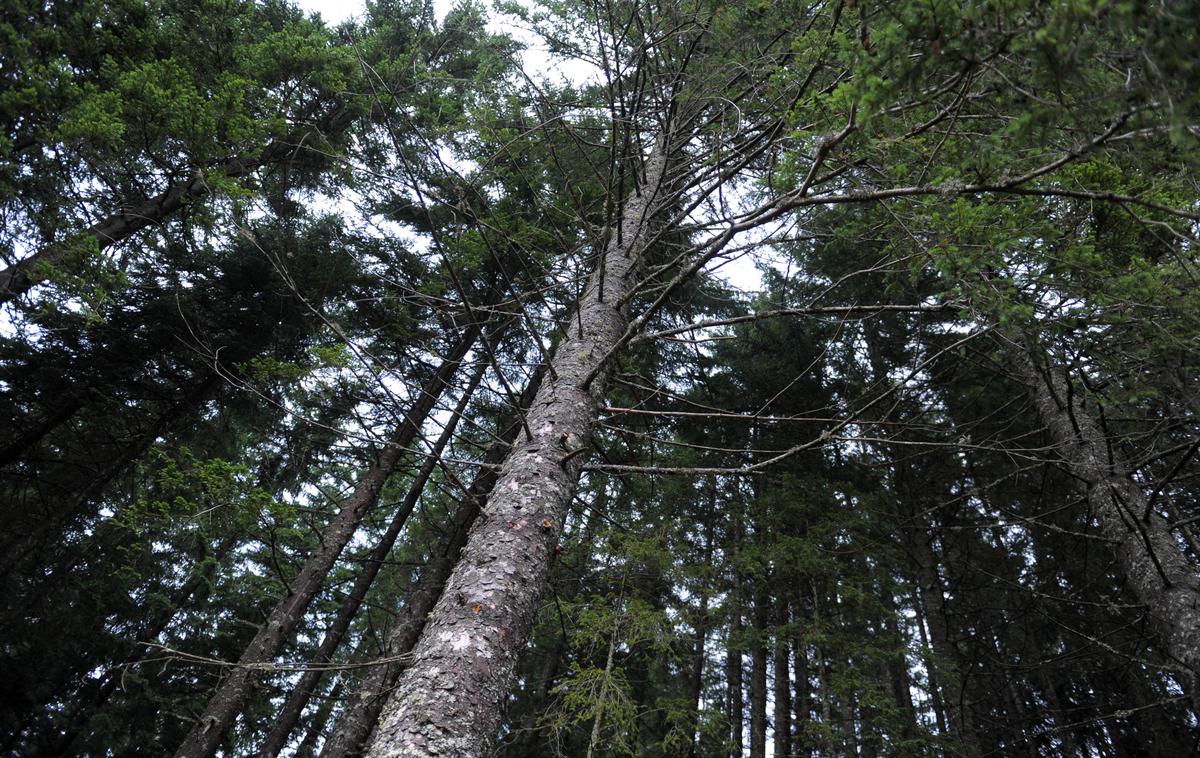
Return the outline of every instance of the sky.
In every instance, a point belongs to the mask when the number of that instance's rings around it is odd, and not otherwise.
[[[545,50],[540,47],[534,34],[528,30],[497,24],[496,32],[505,32],[526,44],[522,57],[522,68],[534,79],[563,77],[578,85],[596,71],[587,64],[579,61],[552,60]],[[715,270],[710,267],[710,271],[731,285],[745,292],[756,292],[761,286],[761,277],[753,262],[753,256],[743,256],[725,263]],[[307,11],[319,13],[327,24],[335,25],[345,20],[363,14],[365,7],[364,0],[294,0],[298,6]],[[434,13],[440,21],[457,0],[433,0]]]
[[[362,13],[364,8],[363,0],[297,0],[296,4],[307,11],[319,13],[326,23],[332,25]],[[434,5],[444,5],[444,2],[439,2]]]

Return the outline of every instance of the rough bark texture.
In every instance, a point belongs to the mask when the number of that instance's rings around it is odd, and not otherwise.
[[[362,605],[368,592],[420,498],[425,486],[450,442],[460,419],[483,377],[488,364],[480,362],[462,394],[454,411],[424,462],[410,484],[404,500],[396,510],[388,527],[371,552],[326,631],[317,649],[310,658],[310,664],[323,664],[329,662]],[[258,753],[263,758],[274,758],[282,749],[325,672],[319,667],[306,671],[292,690],[277,716],[275,724]]]
[[[1056,366],[1044,371],[1036,367],[1028,352],[1013,350],[1012,359],[1022,380],[1028,386],[1038,411],[1071,474],[1087,483],[1088,502],[1099,523],[1101,534],[1115,545],[1117,560],[1136,599],[1146,606],[1147,614],[1158,635],[1161,646],[1178,664],[1179,682],[1194,706],[1198,701],[1197,678],[1200,673],[1200,583],[1196,568],[1179,548],[1166,520],[1148,504],[1145,493],[1130,480],[1123,464],[1111,454],[1099,424],[1073,390],[1064,370]]]
[[[440,596],[466,542],[471,527],[494,486],[498,475],[497,466],[502,463],[522,427],[521,417],[541,385],[545,371],[542,366],[534,373],[519,400],[522,409],[505,426],[483,456],[483,465],[469,486],[466,495],[453,515],[448,529],[449,539],[440,551],[436,551],[421,573],[385,643],[383,657],[392,658],[409,653],[415,644],[429,614]],[[403,667],[398,660],[371,669],[346,707],[322,750],[321,758],[338,758],[360,754]]]
[[[621,301],[632,289],[666,164],[666,153],[660,141],[646,162],[644,180],[626,204],[597,271],[580,300],[569,335],[552,361],[553,373],[536,398],[527,420],[533,437],[525,439],[508,454],[493,494],[413,653],[412,665],[403,673],[367,753],[374,757],[478,756],[490,753],[497,735],[502,708],[515,677],[515,665],[533,622],[537,603],[595,424],[606,381],[603,363],[608,352],[617,345],[628,323]]]
[[[382,487],[418,433],[421,426],[467,353],[475,343],[481,331],[481,325],[477,323],[467,328],[447,357],[419,393],[389,444],[379,455],[375,463],[360,479],[351,495],[343,503],[338,513],[324,531],[321,542],[292,582],[287,595],[273,609],[267,621],[244,650],[237,667],[232,669],[176,753],[177,758],[206,758],[214,753],[253,689],[256,679],[253,665],[270,661],[287,640],[320,590],[328,573],[353,535],[363,517],[375,503]]]

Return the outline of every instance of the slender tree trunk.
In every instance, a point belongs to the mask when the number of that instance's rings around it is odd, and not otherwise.
[[[951,636],[941,579],[937,572],[937,558],[929,534],[923,530],[912,529],[913,538],[910,547],[915,553],[920,590],[929,629],[942,702],[947,712],[951,736],[958,741],[961,754],[970,758],[976,758],[983,754],[975,731],[968,700],[962,658]]]
[[[434,446],[412,481],[404,500],[394,514],[388,527],[368,557],[310,660],[310,664],[323,664],[329,662],[363,603],[369,590],[415,507],[427,483],[452,439],[459,420],[473,396],[488,366],[487,362],[480,361]],[[274,758],[283,748],[309,700],[319,684],[324,670],[318,667],[306,671],[291,691],[276,718],[275,724],[259,751],[260,758]]]
[[[48,541],[57,542],[60,533],[70,521],[81,513],[87,505],[102,495],[111,483],[133,462],[139,458],[164,434],[201,407],[222,380],[217,372],[208,372],[194,385],[186,389],[181,397],[155,419],[148,428],[135,438],[122,446],[114,457],[100,462],[100,467],[83,485],[73,492],[64,492],[61,499],[56,499],[54,512],[44,513],[37,523],[29,524],[27,514],[19,514],[26,520],[24,524],[8,524],[0,530],[11,538],[8,548],[0,549],[0,577],[7,577],[26,558]],[[50,584],[56,576],[68,573],[86,556],[75,551],[46,574],[41,573],[46,569],[32,573],[44,577],[43,584]]]
[[[781,595],[776,601],[775,614],[776,631],[773,650],[774,654],[774,747],[773,752],[775,758],[791,758],[791,685],[788,638],[785,633],[789,620],[789,612],[787,600]]]
[[[254,665],[269,662],[287,640],[320,590],[326,577],[367,512],[373,507],[384,484],[417,435],[421,426],[446,388],[462,360],[477,340],[483,325],[475,322],[466,329],[436,372],[421,390],[387,446],[379,454],[375,463],[360,479],[354,491],[324,531],[321,542],[313,552],[289,588],[288,594],[278,603],[239,659],[239,665],[231,670],[176,753],[176,758],[206,758],[215,752],[255,685]]]
[[[884,611],[882,623],[886,638],[896,646],[897,651],[895,655],[889,657],[887,664],[889,681],[892,697],[903,719],[900,735],[903,740],[916,740],[919,730],[911,695],[911,684],[908,671],[907,650],[907,640],[902,627],[890,577],[881,577],[880,595]]]
[[[928,632],[928,616],[922,594],[919,587],[913,586],[913,603],[917,616],[916,620],[922,648],[922,656],[925,667],[929,694],[939,734],[944,735],[948,733],[947,721],[940,683],[936,670],[937,663]]]
[[[392,659],[407,655],[416,643],[430,612],[441,595],[463,548],[467,543],[470,529],[493,489],[499,475],[497,468],[503,461],[523,427],[523,415],[544,381],[545,366],[541,366],[533,375],[518,401],[521,407],[502,429],[496,441],[491,444],[483,457],[483,464],[451,519],[447,544],[432,557],[421,573],[386,641],[383,656]],[[399,661],[388,661],[369,670],[337,722],[333,733],[326,742],[321,753],[322,758],[343,758],[360,754],[403,667]]]
[[[334,706],[339,698],[344,687],[345,679],[339,678],[329,692],[321,701],[314,714],[309,718],[304,736],[297,748],[293,758],[310,758],[316,754],[316,746],[332,714]]]
[[[181,609],[185,608],[196,592],[210,581],[217,567],[240,541],[240,535],[227,535],[216,547],[210,560],[203,561],[201,566],[194,570],[188,580],[174,593],[165,608],[161,609],[138,638],[151,642],[158,639]],[[58,755],[69,754],[72,743],[87,730],[91,720],[120,686],[123,675],[127,670],[155,652],[159,652],[157,648],[139,645],[128,659],[118,667],[107,671],[102,678],[94,696],[81,704],[79,709],[71,719],[72,727],[63,734],[51,754]]]
[[[606,662],[594,718],[587,748],[586,758],[593,758],[596,750],[600,743],[602,733],[603,717],[606,707],[612,673],[614,666],[615,654],[618,638],[619,624],[614,623],[607,652]],[[624,602],[622,598],[618,598],[618,603]]]
[[[49,411],[41,420],[23,429],[13,438],[0,448],[0,466],[4,466],[19,459],[30,449],[52,431],[75,415],[85,405],[79,397],[69,397],[67,401]]]
[[[751,650],[750,717],[750,758],[766,758],[768,657],[767,648],[767,600],[765,590],[758,587],[754,601],[753,624],[753,634]]]
[[[701,581],[699,592],[699,605],[695,617],[688,691],[688,702],[691,739],[688,750],[689,758],[696,756],[700,746],[700,727],[699,716],[703,691],[703,677],[707,635],[709,624],[709,587],[707,581]],[[709,517],[705,524],[705,541],[703,560],[706,566],[711,564],[713,555],[714,526],[712,515],[716,509],[716,484],[710,481],[709,492]]]
[[[506,459],[484,517],[474,530],[459,562],[412,655],[413,665],[403,673],[367,754],[374,756],[476,756],[490,753],[498,730],[502,708],[514,678],[516,662],[533,622],[537,603],[595,424],[608,370],[604,360],[617,345],[628,323],[623,303],[632,291],[667,165],[665,140],[658,140],[646,162],[643,181],[625,205],[596,272],[583,295],[569,327],[571,334],[552,359],[553,373],[538,395],[528,418],[532,438],[515,447]]]
[[[793,641],[795,668],[795,687],[794,704],[795,708],[793,750],[797,756],[811,756],[812,752],[808,727],[811,717],[808,648],[802,634],[799,630],[795,635]]]
[[[1144,605],[1164,651],[1176,661],[1181,686],[1193,704],[1199,703],[1198,678],[1200,674],[1200,582],[1196,568],[1181,551],[1166,520],[1151,506],[1144,492],[1130,480],[1122,462],[1111,455],[1101,427],[1075,392],[1063,368],[1038,369],[1028,352],[1014,350],[1010,352],[1019,375],[1031,392],[1036,408],[1072,474],[1087,483],[1088,502],[1099,523],[1101,534],[1115,546],[1116,558],[1135,597]]]
[[[730,755],[739,758],[743,756],[744,736],[744,712],[742,648],[743,642],[742,577],[739,567],[735,563],[732,570],[729,609],[729,629],[726,644],[726,708],[730,732],[729,737]],[[735,551],[743,536],[740,511],[733,514],[732,535],[732,542]]]

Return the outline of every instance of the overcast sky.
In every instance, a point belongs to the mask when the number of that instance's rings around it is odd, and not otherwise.
[[[336,24],[350,17],[362,13],[364,6],[363,0],[297,0],[297,5],[305,10],[319,12],[323,19],[329,24]]]

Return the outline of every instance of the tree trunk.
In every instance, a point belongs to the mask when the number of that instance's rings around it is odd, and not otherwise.
[[[45,513],[35,522],[31,522],[28,514],[20,514],[23,520],[16,523],[6,517],[0,532],[12,536],[8,546],[0,549],[0,577],[8,577],[25,558],[38,551],[46,542],[57,543],[63,530],[89,504],[102,495],[113,481],[148,450],[163,435],[201,408],[212,392],[221,382],[221,376],[216,371],[208,371],[192,386],[185,389],[179,398],[153,420],[149,427],[127,443],[110,459],[99,461],[99,469],[74,491],[62,491],[53,512]],[[47,571],[45,567],[28,575],[43,576],[42,584],[49,584],[56,576],[69,574],[84,556],[76,553],[68,556],[56,567]]]
[[[790,646],[785,632],[789,619],[788,603],[782,596],[776,600],[775,617],[776,631],[773,650],[774,654],[774,758],[791,758],[791,682],[789,660]]]
[[[425,384],[387,446],[379,454],[375,464],[361,477],[353,492],[324,531],[321,541],[290,586],[288,594],[275,606],[267,620],[244,651],[237,667],[232,669],[176,753],[176,758],[206,758],[215,752],[253,688],[256,680],[253,665],[269,662],[287,640],[320,590],[326,577],[367,512],[373,507],[384,484],[418,433],[421,426],[448,385],[458,366],[480,335],[483,324],[473,323],[463,333],[435,374]]]
[[[691,757],[696,755],[700,747],[700,727],[699,716],[703,691],[703,677],[707,634],[709,626],[709,585],[707,581],[702,580],[699,589],[699,605],[696,614],[692,644],[691,665],[689,674],[688,697],[690,732],[689,746],[687,755]],[[709,516],[705,524],[705,538],[703,560],[706,566],[712,563],[714,530],[712,514],[716,513],[716,485],[710,481],[709,492]]]
[[[308,721],[304,736],[297,748],[293,758],[309,758],[316,754],[316,746],[328,722],[333,710],[334,705],[339,698],[344,687],[345,679],[339,678]]]
[[[903,740],[916,740],[919,730],[910,690],[911,684],[908,671],[907,650],[907,640],[901,625],[901,617],[896,604],[890,577],[881,577],[880,595],[885,614],[882,621],[882,626],[887,640],[896,646],[896,655],[889,656],[887,665],[890,688],[893,700],[903,720],[900,735]]]
[[[1087,483],[1088,502],[1099,523],[1101,534],[1115,546],[1116,558],[1135,597],[1146,606],[1148,616],[1166,653],[1177,662],[1180,685],[1195,707],[1200,696],[1197,678],[1200,674],[1200,583],[1196,569],[1181,551],[1165,519],[1152,508],[1144,492],[1131,481],[1121,461],[1111,460],[1107,442],[1099,425],[1073,390],[1065,371],[1057,366],[1039,371],[1029,353],[1014,349],[1011,354],[1018,373],[1031,393],[1036,407],[1071,474]]]
[[[739,758],[743,756],[744,736],[744,716],[742,640],[742,578],[740,570],[735,561],[732,571],[729,606],[729,628],[726,644],[726,713],[729,726],[729,737],[730,755]],[[733,514],[732,541],[734,546],[740,545],[743,534],[740,511]]]
[[[16,437],[5,443],[0,449],[0,467],[5,466],[23,457],[26,452],[52,431],[73,417],[85,405],[79,397],[70,397],[65,402],[46,413],[40,421],[28,426],[18,433]]]
[[[459,420],[466,409],[488,366],[487,361],[480,361],[438,439],[410,484],[404,500],[394,514],[389,526],[369,555],[309,662],[314,665],[329,663],[362,605],[368,592],[422,494],[427,483],[452,439]],[[274,758],[283,748],[323,675],[324,670],[318,667],[304,672],[299,681],[292,689],[276,718],[275,724],[259,751],[260,758]]]
[[[753,634],[751,652],[750,711],[750,758],[766,758],[767,712],[767,671],[768,665],[766,621],[768,616],[766,606],[768,602],[765,591],[761,588],[756,590],[753,618]]]
[[[919,587],[913,586],[913,605],[916,612],[916,619],[922,650],[922,656],[926,673],[928,691],[939,735],[944,735],[948,733],[947,721],[940,683],[936,673],[937,663],[930,639],[930,634],[927,630],[928,626],[928,614],[926,610],[922,592]]]
[[[946,712],[950,735],[958,741],[961,754],[970,758],[975,758],[983,754],[974,727],[967,695],[967,686],[962,658],[951,636],[941,579],[937,572],[937,558],[929,534],[923,529],[909,529],[911,540],[910,550],[915,553],[921,598],[925,608],[932,648],[935,655],[934,667],[930,671],[931,687],[935,669],[937,683]]]
[[[408,655],[416,643],[428,616],[440,596],[467,540],[469,532],[498,478],[497,466],[503,461],[523,427],[522,415],[540,388],[545,372],[543,365],[533,375],[518,401],[521,407],[486,451],[481,467],[451,519],[448,542],[441,551],[436,553],[422,571],[386,641],[383,653],[385,659]],[[378,719],[386,698],[404,668],[400,661],[390,661],[370,669],[347,705],[321,752],[322,758],[342,758],[359,755]]]
[[[793,746],[795,754],[799,756],[812,756],[808,725],[811,719],[808,647],[800,631],[795,634],[793,642],[795,666],[795,684],[794,705],[795,709]]]
[[[646,162],[643,181],[625,205],[615,231],[571,321],[571,334],[553,358],[551,377],[538,394],[528,418],[532,437],[513,449],[505,460],[495,491],[413,653],[411,666],[403,673],[368,752],[371,756],[476,756],[490,753],[499,727],[502,707],[514,679],[516,661],[533,622],[537,603],[593,430],[606,383],[606,357],[619,343],[628,323],[623,302],[631,295],[667,165],[665,140],[658,140]]]

